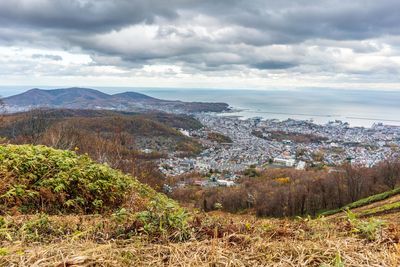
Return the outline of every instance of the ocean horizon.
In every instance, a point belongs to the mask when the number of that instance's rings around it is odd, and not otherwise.
[[[223,114],[243,117],[244,118],[259,117],[266,119],[276,119],[283,120],[287,119],[310,120],[319,124],[324,124],[330,121],[337,120],[347,122],[352,126],[370,127],[375,123],[400,126],[400,91],[390,91],[327,89],[278,89],[265,90],[243,89],[204,89],[182,88],[140,88],[118,87],[89,87],[110,94],[131,91],[143,93],[159,99],[204,102],[226,102],[235,111]],[[0,95],[5,97],[21,93],[33,87],[21,86],[10,87],[0,86]],[[55,88],[42,86],[38,88],[48,89]]]

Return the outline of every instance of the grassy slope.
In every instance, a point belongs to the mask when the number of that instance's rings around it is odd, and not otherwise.
[[[30,183],[29,172],[40,176],[42,181],[50,179],[60,173],[60,169],[50,162],[64,162],[70,160],[73,169],[78,166],[84,173],[89,169],[98,171],[94,180],[107,181],[106,177],[117,179],[124,178],[133,182],[133,198],[123,204],[124,208],[109,206],[113,213],[106,212],[102,214],[74,214],[69,211],[62,215],[33,214],[21,215],[13,215],[14,208],[10,208],[9,215],[0,216],[0,266],[194,266],[378,266],[399,266],[400,262],[400,223],[398,214],[385,215],[381,218],[390,223],[372,229],[373,239],[367,239],[346,220],[304,219],[293,220],[287,219],[261,219],[248,215],[241,216],[217,212],[206,214],[192,212],[192,218],[184,225],[187,218],[176,203],[137,182],[131,177],[68,152],[43,147],[25,146],[0,146],[0,175],[2,190],[7,190],[7,177],[14,177],[13,184],[23,178],[25,184],[30,185],[29,189],[41,192],[36,183]],[[141,208],[129,211],[131,205],[143,201]],[[91,180],[72,171],[78,179]],[[182,229],[187,229],[186,235],[181,239]]]
[[[99,217],[67,216],[50,218],[50,226],[43,222],[39,233],[46,237],[47,229],[53,229],[52,237],[46,240],[38,239],[30,231],[16,241],[3,241],[0,245],[0,266],[32,266],[60,266],[78,264],[98,264],[94,266],[292,266],[400,266],[400,249],[398,244],[400,237],[400,228],[399,215],[381,218],[392,223],[376,229],[376,240],[368,240],[354,230],[347,220],[332,221],[321,219],[313,220],[259,219],[249,216],[240,216],[216,212],[207,215],[197,214],[191,225],[194,230],[191,234],[191,238],[184,242],[171,242],[167,240],[154,239],[141,235],[135,235],[125,238],[118,236],[108,236],[107,227],[111,222]],[[74,230],[69,234],[57,234],[57,230],[67,228]],[[15,217],[14,222],[21,222],[25,218]],[[75,225],[79,226],[80,230],[75,229]]]
[[[378,194],[364,198],[349,204],[339,209],[332,210],[326,211],[320,214],[320,215],[324,216],[328,216],[336,214],[345,210],[351,210],[375,203],[381,201],[382,201],[395,196],[400,195],[400,188],[398,188]],[[382,208],[387,211],[399,205],[399,203],[390,206],[386,206],[386,208]],[[374,213],[370,213],[370,215],[372,214]],[[379,210],[378,208],[377,211]]]
[[[35,214],[39,212],[50,214],[77,214],[81,215],[98,214],[108,215],[114,213],[125,219],[129,217],[131,224],[139,223],[148,232],[157,232],[172,229],[185,231],[186,213],[176,202],[157,192],[148,186],[140,183],[135,178],[113,169],[108,166],[93,162],[87,155],[79,156],[73,152],[53,149],[45,146],[19,145],[0,145],[0,215]],[[8,224],[0,221],[0,227]],[[131,225],[133,233],[138,229]]]

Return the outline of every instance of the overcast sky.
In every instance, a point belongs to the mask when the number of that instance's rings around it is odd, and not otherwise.
[[[246,88],[266,88],[321,87],[371,89],[400,89],[400,0],[296,0],[263,0],[102,0],[0,0],[0,85],[96,86]]]

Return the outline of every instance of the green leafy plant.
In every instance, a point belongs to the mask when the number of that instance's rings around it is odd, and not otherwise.
[[[0,248],[0,256],[5,256],[9,254],[9,251],[5,248]]]
[[[189,235],[188,219],[189,215],[184,209],[178,207],[178,205],[173,201],[164,196],[160,195],[155,199],[150,202],[147,210],[137,214],[137,218],[143,225],[143,229],[146,233],[151,234],[171,235],[167,237],[176,240],[182,240],[186,239]]]
[[[367,221],[362,220],[358,219],[354,213],[347,209],[346,213],[348,220],[350,223],[352,227],[353,232],[354,232],[365,238],[370,241],[373,241],[377,239],[377,236],[380,230],[385,223],[384,222],[384,221],[378,219],[372,218]]]
[[[20,229],[20,233],[24,238],[26,240],[36,241],[40,241],[46,236],[52,235],[56,235],[56,230],[54,229],[53,228],[49,218],[48,215],[44,214],[40,214],[36,216],[38,217],[33,218],[25,223],[24,223]]]
[[[148,186],[141,183],[133,177],[113,169],[106,165],[95,163],[86,155],[79,156],[75,152],[58,150],[43,146],[21,145],[6,145],[0,147],[0,212],[6,213],[19,212],[30,214],[42,214],[22,224],[19,234],[25,236],[27,240],[37,240],[42,237],[63,234],[63,230],[50,222],[48,215],[59,214],[111,214],[111,220],[107,223],[100,222],[98,230],[107,230],[111,236],[120,237],[127,237],[138,232],[140,227],[146,233],[165,236],[175,240],[183,240],[189,236],[188,213],[174,201],[162,194],[156,192]],[[5,239],[13,239],[8,234],[7,220],[0,216],[0,238]],[[80,229],[66,229],[71,232],[81,233]]]
[[[5,218],[1,216],[0,217],[0,240],[4,240],[12,241],[13,239],[13,238],[10,232],[11,232],[9,228],[9,221]]]
[[[95,163],[87,155],[79,156],[70,151],[57,150],[43,146],[22,145],[24,146],[7,145],[0,147],[0,174],[3,185],[0,189],[0,205],[3,211],[17,206],[24,213],[42,211],[50,213],[71,212],[90,213],[103,212],[121,206],[133,184],[137,181],[133,178],[107,166]]]

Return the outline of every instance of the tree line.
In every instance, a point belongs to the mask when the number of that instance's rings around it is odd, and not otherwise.
[[[158,170],[155,160],[165,156],[164,152],[156,151],[149,153],[142,152],[140,147],[137,143],[143,140],[157,140],[156,135],[170,135],[170,146],[180,146],[180,142],[192,143],[187,138],[182,136],[174,129],[164,123],[160,123],[153,119],[154,115],[149,116],[131,115],[118,114],[105,111],[73,110],[58,110],[36,109],[31,111],[15,114],[8,114],[2,117],[3,121],[0,125],[0,141],[15,144],[25,144],[44,145],[58,149],[75,151],[79,154],[87,154],[97,162],[105,163],[112,167],[137,177],[142,182],[148,184],[157,190],[162,190],[165,178]]]
[[[201,189],[197,187],[190,187],[175,190],[172,195],[175,199],[193,203],[198,207],[206,211],[217,209],[233,212],[251,211],[260,216],[285,217],[309,215],[315,215],[322,211],[340,208],[345,205],[371,195],[387,191],[400,186],[400,161],[396,158],[391,158],[371,168],[346,164],[330,170],[315,170],[303,171],[291,169],[273,169],[265,170],[254,177],[244,177],[239,182],[239,186],[228,188],[217,188]]]

